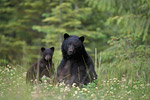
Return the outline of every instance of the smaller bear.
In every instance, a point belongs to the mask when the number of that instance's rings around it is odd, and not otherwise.
[[[42,58],[29,68],[26,75],[26,82],[29,83],[35,83],[36,78],[37,79],[40,81],[41,81],[41,79],[44,75],[50,78],[51,78],[51,77],[54,73],[54,65],[52,61],[52,59],[54,51],[54,47],[48,48],[41,47],[42,57]]]

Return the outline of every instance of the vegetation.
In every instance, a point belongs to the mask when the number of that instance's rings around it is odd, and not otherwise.
[[[28,84],[26,84],[25,79],[25,74],[21,66],[16,66],[20,68],[17,68],[17,69],[12,66],[9,65],[4,67],[1,66],[0,73],[1,78],[0,79],[0,85],[1,89],[0,94],[0,99],[3,100],[15,100],[19,99],[24,100],[77,100],[81,99],[86,100],[148,100],[150,96],[149,94],[150,92],[150,83],[145,83],[143,80],[139,81],[132,81],[131,79],[129,82],[124,74],[121,78],[122,79],[115,78],[111,78],[108,80],[96,80],[96,81],[85,86],[83,88],[75,87],[70,88],[64,85],[64,83],[54,85],[46,82],[46,78],[42,78],[43,82],[44,83],[32,86]]]
[[[26,99],[24,100],[37,99],[43,100],[50,99],[82,99],[93,100],[91,99],[100,100],[121,100],[119,99],[128,100],[141,100],[139,99],[148,100],[150,97],[150,66],[150,16],[150,0],[86,0],[20,0],[22,1],[14,0],[1,0],[0,3],[0,70],[0,100],[7,100]],[[64,88],[63,83],[59,86],[55,84],[44,83],[37,85],[31,86],[25,83],[25,73],[30,66],[40,57],[40,47],[55,47],[54,58],[55,70],[62,58],[60,47],[63,40],[63,33],[68,33],[72,35],[85,36],[85,45],[86,49],[91,56],[95,64],[96,71],[98,75],[98,79],[81,89],[74,87],[70,89],[67,87]]]

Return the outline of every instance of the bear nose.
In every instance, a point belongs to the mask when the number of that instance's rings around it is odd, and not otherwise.
[[[50,55],[46,55],[45,58],[45,60],[50,60],[51,58],[51,56]]]
[[[71,44],[68,49],[68,53],[67,51],[68,55],[72,55],[74,51],[74,48]]]

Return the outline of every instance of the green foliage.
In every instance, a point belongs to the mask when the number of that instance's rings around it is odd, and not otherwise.
[[[150,81],[149,74],[150,70],[149,65],[150,51],[150,47],[149,45],[145,45],[141,44],[141,40],[138,39],[140,38],[134,38],[134,36],[131,35],[120,37],[115,38],[114,36],[110,42],[109,40],[109,45],[110,43],[111,47],[105,50],[102,54],[102,64],[100,67],[101,70],[100,73],[106,76],[100,76],[105,79],[115,77],[120,78],[124,75],[126,75],[128,80],[132,79],[133,80],[137,80]]]
[[[142,38],[144,42],[145,41],[149,41],[149,35],[148,35],[150,27],[150,20],[149,18],[150,14],[149,10],[150,6],[150,1],[148,0],[138,0],[140,1],[134,0],[123,0],[125,1],[119,0],[93,0],[95,1],[90,0],[86,0],[92,7],[101,11],[107,11],[109,13],[109,17],[106,22],[106,23],[111,25],[111,26],[115,24],[115,28],[117,25],[118,29],[117,27],[119,33],[127,34],[134,34],[134,35]]]
[[[0,58],[1,59],[0,63],[3,62],[3,59],[8,62],[12,64],[24,64],[24,65],[28,64],[36,59],[37,59],[37,54],[40,49],[41,46],[40,39],[42,36],[43,35],[36,32],[37,31],[32,30],[32,26],[36,24],[41,24],[37,21],[41,19],[42,12],[46,10],[48,10],[43,7],[44,4],[48,4],[49,3],[46,3],[50,1],[46,0],[43,2],[34,0],[32,1],[24,0],[20,1],[14,0],[11,1],[4,0],[0,1],[0,21],[1,19],[0,28],[0,47],[1,45],[0,53],[1,57]]]
[[[0,47],[3,47],[0,49],[1,61],[0,61],[2,64],[4,58],[4,62],[6,62],[13,61],[10,63],[17,63],[22,62],[21,59],[18,58],[21,58],[22,58],[23,54],[23,50],[22,52],[24,43],[23,41],[18,41],[20,40],[16,41],[15,39],[7,37],[3,35],[0,35],[0,43],[1,41]],[[16,51],[17,49],[17,53]],[[8,64],[7,62],[6,64]],[[17,60],[18,59],[18,62]]]
[[[17,70],[14,66],[6,65],[8,66],[0,66],[0,90],[1,88],[0,95],[0,99],[3,100],[14,100],[18,99],[25,100],[33,100],[37,99],[44,100],[50,100],[48,99],[57,100],[63,99],[66,100],[80,100],[78,99],[87,100],[99,100],[104,99],[108,100],[112,99],[112,100],[116,99],[118,100],[122,99],[124,100],[128,99],[135,100],[141,99],[146,100],[148,100],[150,96],[149,94],[150,90],[150,83],[147,83],[140,80],[138,81],[131,81],[133,80],[127,81],[126,76],[124,76],[120,79],[115,78],[111,78],[107,80],[95,80],[98,82],[94,83],[94,82],[87,85],[82,88],[77,87],[73,86],[74,87],[70,88],[62,83],[55,85],[50,84],[45,81],[41,84],[37,84],[33,85],[26,84],[25,79],[25,71],[22,66],[18,66]]]
[[[23,41],[13,38],[2,35],[0,35],[0,44],[1,42],[0,46],[2,47],[0,50],[0,56],[1,54],[0,61],[1,65],[6,65],[10,63],[13,64],[19,64],[26,65],[30,63],[30,61],[35,60],[38,58],[38,55],[35,55],[39,53],[37,52],[41,49],[34,46],[31,46],[33,47],[27,45],[25,42],[26,41]],[[29,55],[31,56],[27,55],[31,52],[34,54]],[[39,50],[37,50],[38,48]],[[35,51],[36,50],[38,51]]]
[[[14,50],[14,46],[10,44],[12,40],[17,44],[14,45],[22,45],[26,44],[25,50],[21,50],[18,52],[13,52],[14,55],[19,55],[17,59],[18,59],[20,55],[26,55],[30,51],[30,55],[36,58],[34,51],[39,52],[40,47],[43,46],[49,47],[52,46],[56,46],[56,53],[58,53],[57,57],[55,58],[57,61],[61,59],[60,56],[61,55],[60,50],[60,46],[63,39],[63,34],[67,31],[69,34],[81,36],[84,35],[86,38],[85,44],[86,48],[92,57],[95,55],[91,52],[96,48],[100,51],[108,48],[107,41],[113,36],[117,36],[131,34],[135,36],[135,38],[138,37],[144,41],[144,44],[149,44],[150,40],[149,33],[149,22],[150,24],[149,15],[149,0],[142,0],[138,1],[134,0],[124,0],[126,1],[118,0],[87,0],[83,1],[75,0],[69,0],[65,1],[57,0],[56,1],[52,0],[46,0],[42,1],[32,0],[33,1],[25,0],[20,1],[14,0],[10,1],[2,0],[0,3],[0,17],[1,21],[0,26],[1,37],[3,36],[10,39],[11,41],[7,41],[10,46],[6,49]],[[16,62],[12,61],[12,57],[6,57],[6,53],[3,53],[4,56],[1,56],[0,58],[9,61],[6,59],[11,58],[9,62]],[[27,62],[32,62],[32,59],[23,59]],[[1,48],[4,50],[6,47],[5,46]]]
[[[21,69],[19,65],[16,70],[16,68],[15,68],[16,66],[13,66],[13,67],[9,65],[5,66],[0,66],[0,90],[1,88],[0,95],[0,99],[3,100],[14,100],[18,99],[27,100],[31,99],[31,93],[32,87],[27,85],[26,86],[25,77],[23,71],[24,70],[22,66]]]
[[[85,45],[93,45],[94,43],[93,44],[89,42],[89,40],[93,40],[98,41],[99,39],[106,42],[106,35],[104,35],[97,27],[97,30],[91,28],[90,29],[91,25],[87,25],[87,21],[92,18],[89,18],[87,17],[92,15],[92,9],[88,7],[80,8],[79,9],[80,4],[85,3],[82,1],[75,2],[69,1],[65,1],[58,5],[57,3],[53,3],[55,4],[51,11],[47,12],[44,14],[42,15],[45,17],[42,21],[43,24],[39,26],[35,25],[34,27],[33,25],[33,29],[46,34],[44,39],[42,39],[42,41],[46,46],[50,45],[55,46],[55,53],[59,54],[56,58],[56,60],[60,60],[60,45],[61,45],[63,38],[63,34],[67,32],[68,33],[74,35],[82,36],[83,34],[86,38]],[[88,51],[93,51],[89,48],[87,48]],[[93,22],[91,21],[88,24]],[[91,19],[95,20],[94,18]],[[56,0],[55,2],[57,2]],[[101,49],[100,47],[99,49]]]

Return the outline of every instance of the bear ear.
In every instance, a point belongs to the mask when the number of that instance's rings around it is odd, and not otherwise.
[[[45,49],[44,47],[41,47],[41,48],[42,53]]]
[[[53,47],[50,48],[53,52],[55,48]]]
[[[66,32],[64,35],[64,39],[68,38],[69,37],[70,37]]]
[[[84,42],[84,36],[82,36],[78,38],[80,39],[78,40],[82,40],[80,41]]]

